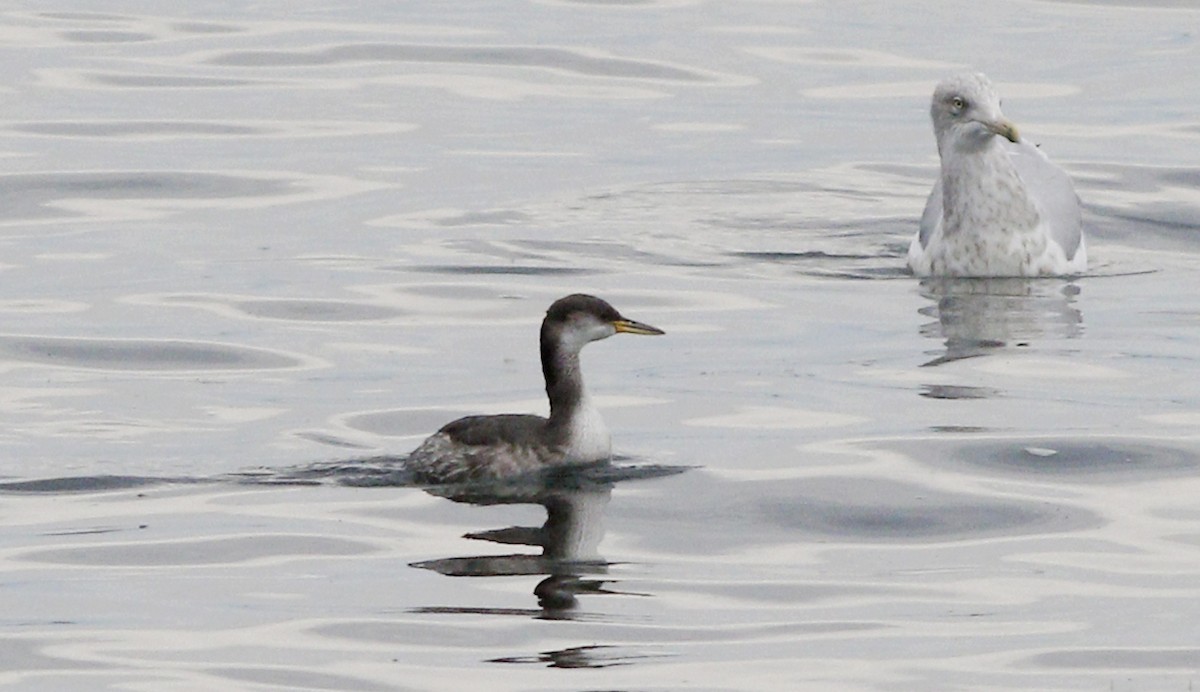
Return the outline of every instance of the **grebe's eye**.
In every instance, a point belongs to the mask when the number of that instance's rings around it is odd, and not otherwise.
[[[964,110],[967,106],[967,101],[961,97],[956,96],[952,98],[951,103],[953,107],[956,111],[960,111]]]

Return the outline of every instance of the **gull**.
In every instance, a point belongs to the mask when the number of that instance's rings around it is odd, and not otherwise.
[[[940,175],[926,203],[919,230],[908,251],[907,264],[917,276],[980,277],[1030,277],[1080,274],[1087,270],[1087,258],[1079,202],[1070,178],[1037,148],[1021,138],[1015,125],[1004,118],[999,97],[990,81],[983,74],[964,74],[947,79],[936,86],[930,110],[940,158]]]

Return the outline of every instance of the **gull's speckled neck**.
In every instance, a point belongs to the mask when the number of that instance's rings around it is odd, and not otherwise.
[[[980,150],[965,152],[954,146],[948,146],[941,159],[941,171],[944,217],[944,232],[947,236],[966,231],[981,236],[990,234],[1031,233],[1037,228],[1039,221],[1038,211],[1029,197],[1024,185],[999,137],[992,135]],[[997,194],[1003,203],[997,202]]]

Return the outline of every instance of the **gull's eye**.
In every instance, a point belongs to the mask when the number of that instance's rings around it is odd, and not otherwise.
[[[955,111],[960,111],[964,110],[968,106],[967,102],[963,97],[956,96],[951,99],[951,104]]]

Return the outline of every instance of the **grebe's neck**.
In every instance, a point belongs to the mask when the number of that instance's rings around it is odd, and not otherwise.
[[[608,459],[611,455],[611,438],[601,415],[591,402],[584,385],[579,351],[584,345],[553,330],[543,330],[541,345],[542,363],[550,409],[548,427],[559,441],[566,461],[573,462],[588,462]]]
[[[550,419],[552,423],[566,424],[575,412],[583,405],[587,403],[587,394],[584,386],[580,364],[579,351],[563,349],[563,343],[556,339],[542,338],[541,353],[542,366],[550,408]]]

